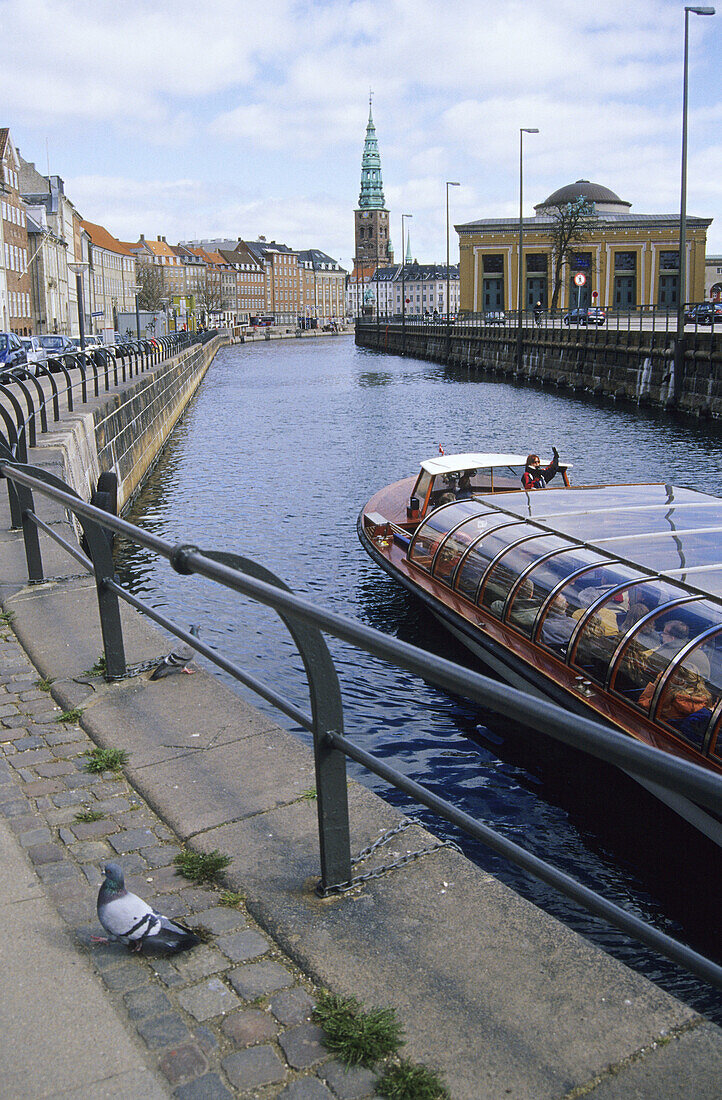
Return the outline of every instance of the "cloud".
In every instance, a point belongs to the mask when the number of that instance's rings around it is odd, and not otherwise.
[[[1,0],[4,53],[3,116],[28,158],[42,161],[47,137],[53,151],[53,168],[81,189],[78,205],[112,229],[110,216],[172,236],[198,236],[193,227],[245,216],[250,210],[282,222],[256,227],[273,237],[298,231],[331,253],[351,254],[369,86],[374,90],[374,111],[393,228],[402,209],[414,212],[413,235],[418,254],[438,255],[445,249],[444,179],[460,179],[464,187],[452,197],[456,221],[513,212],[518,195],[518,126],[537,126],[542,133],[525,141],[525,205],[531,206],[557,187],[579,177],[596,179],[631,201],[638,212],[675,209],[678,187],[683,14],[674,0],[611,0],[586,8],[575,0],[549,0],[533,6],[526,0],[458,0],[442,8],[433,0],[208,0],[205,6],[179,0]],[[690,204],[712,216],[719,208],[719,99],[717,75],[722,19],[690,18]],[[107,181],[136,178],[139,190],[103,189]]]

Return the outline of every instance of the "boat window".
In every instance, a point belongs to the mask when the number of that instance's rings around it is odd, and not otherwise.
[[[589,607],[612,587],[627,580],[642,579],[640,574],[618,563],[609,563],[573,578],[560,590],[543,616],[536,641],[560,655],[565,656],[572,635]],[[618,628],[617,615],[611,608],[605,615],[604,630],[609,633]]]
[[[660,697],[655,716],[656,720],[674,730],[686,743],[700,751],[704,749],[704,740],[712,713],[722,694],[722,663],[716,645],[718,637],[712,637],[694,649],[672,673]]]
[[[634,484],[611,487],[567,488],[555,488],[553,481],[552,486],[541,492],[499,494],[487,500],[506,510],[525,517],[541,517],[573,512],[596,511],[598,515],[605,515],[618,508],[639,505],[658,505],[691,502],[698,503],[715,501],[713,497],[693,490],[658,484]]]
[[[498,513],[489,513],[485,516],[476,516],[468,520],[449,535],[439,551],[433,563],[433,576],[451,585],[455,570],[463,554],[471,544],[490,528],[490,524],[497,527],[500,522],[506,522],[506,517],[502,520]]]
[[[485,583],[482,598],[482,605],[489,608],[494,617],[502,618],[506,599],[509,592],[519,577],[532,563],[550,552],[569,548],[569,543],[555,536],[541,534],[512,548],[493,566]],[[518,620],[520,616],[528,620],[533,607],[537,611],[541,603],[534,600],[534,585],[530,579],[525,578],[520,589],[515,595],[512,607],[514,611],[511,621]]]
[[[554,517],[551,523],[554,529],[582,541],[594,541],[598,538],[608,539],[627,535],[636,536],[643,534],[688,532],[694,529],[709,528],[722,525],[722,500],[713,507],[703,504],[687,504],[659,508],[623,508],[616,511],[595,511]],[[615,554],[619,551],[616,545],[612,548]],[[620,552],[620,556],[631,556]]]
[[[720,540],[722,532],[717,529],[712,531],[671,532],[663,536],[648,538],[631,537],[627,539],[616,540],[605,545],[613,555],[623,558],[640,560],[643,556],[644,565],[651,570],[661,572],[718,563],[720,559]]]
[[[572,547],[538,564],[528,575],[527,579],[533,586],[534,601],[539,609],[543,605],[552,591],[565,579],[583,569],[588,570],[608,559],[593,551],[578,547]],[[515,612],[514,605],[517,599],[524,600],[525,596],[518,590],[507,614],[509,620],[515,620],[514,625],[530,637],[536,615],[521,615],[521,608]],[[527,606],[526,611],[532,610]]]
[[[710,743],[709,755],[716,759],[719,763],[722,763],[722,717],[717,722],[716,731],[712,736]]]
[[[591,679],[602,684],[606,683],[609,664],[621,641],[655,606],[650,599],[648,578],[640,576],[638,571],[620,564],[605,572],[605,578],[618,585],[629,580],[629,587],[607,597],[587,620],[576,643],[571,663]],[[587,606],[602,594],[599,588],[589,583],[587,589],[580,592],[580,601]],[[583,608],[574,613],[574,618],[581,619],[585,613]],[[682,591],[676,590],[675,595],[680,596]],[[600,579],[592,575],[591,580]]]
[[[660,606],[657,613],[632,632],[619,660],[610,687],[617,694],[648,711],[658,682],[674,656],[693,639],[712,627],[722,626],[722,607],[705,600],[694,600],[677,606]],[[710,655],[713,649],[716,664],[716,644],[706,639],[685,658],[685,663],[693,662],[702,676],[709,676],[712,665]],[[663,585],[667,590],[674,590],[672,585]],[[676,590],[681,596],[684,590]]]
[[[497,554],[524,535],[530,533],[526,523],[514,522],[505,516],[503,520],[503,525],[486,535],[471,549],[459,568],[456,589],[469,599],[475,602],[479,585],[490,563]]]
[[[432,475],[422,469],[412,492],[411,497],[417,499],[419,509],[423,509],[424,504],[427,496],[432,479]]]
[[[668,575],[675,576],[679,581],[701,590],[703,593],[722,597],[722,568],[718,567],[707,570],[703,569],[698,571],[669,571]]]
[[[417,530],[409,550],[409,558],[417,564],[430,570],[434,555],[440,544],[450,530],[460,524],[471,515],[474,521],[478,521],[477,534],[481,533],[485,528],[484,516],[488,516],[496,526],[499,521],[507,523],[507,517],[500,517],[498,512],[485,512],[475,501],[459,501],[431,512]]]

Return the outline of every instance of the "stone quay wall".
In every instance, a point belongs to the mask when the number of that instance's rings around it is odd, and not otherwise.
[[[381,323],[356,326],[356,344],[362,346],[466,368],[503,378],[668,409],[702,419],[722,420],[722,342],[717,334],[702,333],[688,334],[683,377],[675,387],[673,333],[598,329],[523,329],[523,368],[517,370],[517,335],[515,327],[479,328],[455,325],[450,335],[437,326],[389,325]]]
[[[63,430],[39,437],[39,444],[59,449],[62,454],[60,475],[85,499],[89,499],[101,472],[114,470],[118,479],[118,508],[123,508],[139,489],[174,427],[203,378],[224,338],[217,337],[204,344],[197,344],[158,364],[113,392],[94,399],[63,418]]]

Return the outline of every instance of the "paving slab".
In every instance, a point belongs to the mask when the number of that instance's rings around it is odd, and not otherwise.
[[[159,1100],[171,1096],[167,1082],[145,1062],[144,1051],[132,1040],[85,959],[79,954],[66,928],[46,898],[41,885],[4,822],[0,818],[0,896],[6,932],[0,939],[0,966],[3,976],[3,992],[0,1002],[0,1074],[3,1095],[18,1100],[39,1100],[44,1097],[69,1096],[101,1098],[136,1095]]]

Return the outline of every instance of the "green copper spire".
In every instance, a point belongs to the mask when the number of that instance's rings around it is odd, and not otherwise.
[[[406,247],[406,255],[404,259],[405,266],[412,264],[412,256],[410,244],[410,234],[407,230]]]
[[[359,209],[385,209],[380,157],[371,108],[371,99],[369,99],[369,116],[362,160],[361,187],[359,202]]]

